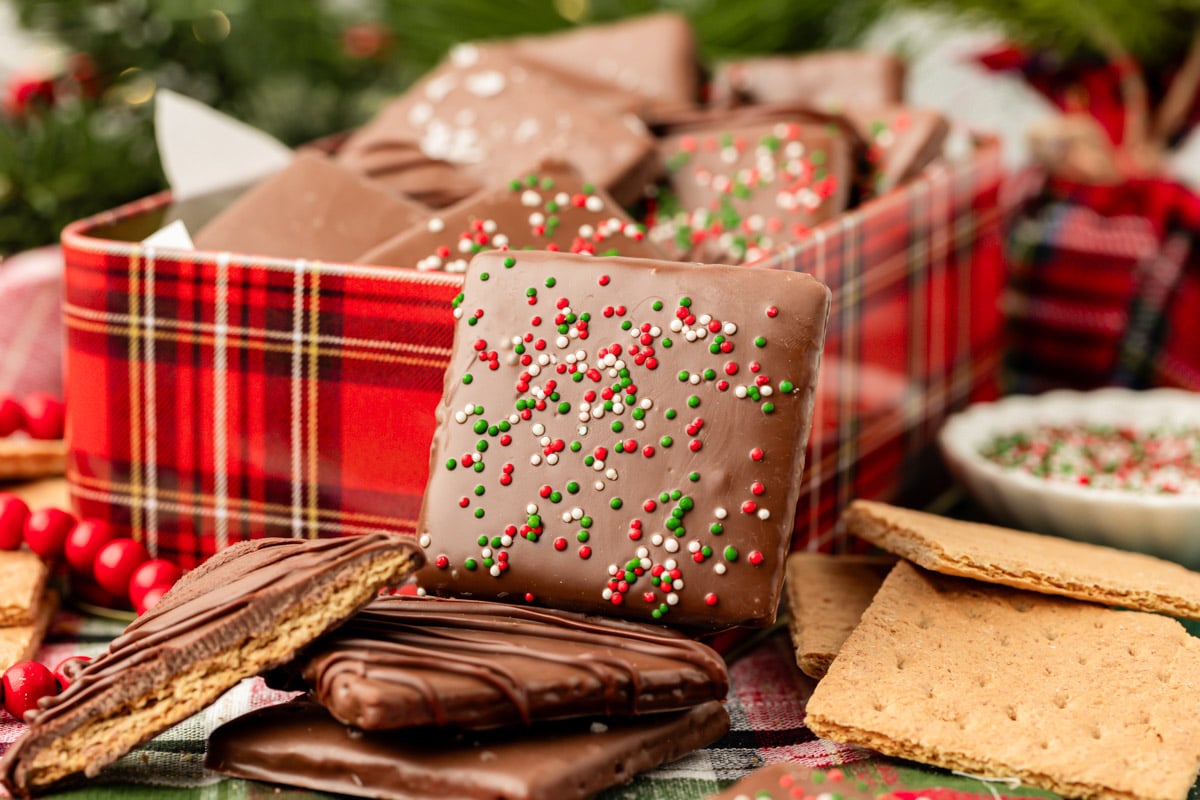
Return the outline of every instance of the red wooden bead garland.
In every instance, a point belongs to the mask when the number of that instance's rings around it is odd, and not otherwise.
[[[0,493],[0,550],[17,550],[23,540],[26,523],[30,515],[30,511],[27,504],[20,498],[10,493]]]
[[[54,676],[48,668],[38,662],[24,661],[13,664],[0,679],[0,686],[3,690],[3,701],[5,709],[20,721],[26,712],[37,708],[39,699],[51,696],[56,693],[57,688]]]
[[[65,423],[65,407],[62,401],[49,393],[39,392],[28,395],[20,402],[10,396],[0,396],[0,438],[9,436],[22,429],[35,439],[52,440],[63,438]]]
[[[25,522],[24,539],[27,546],[44,561],[54,561],[62,555],[66,539],[76,523],[76,519],[66,512],[56,508],[43,508],[33,512]]]

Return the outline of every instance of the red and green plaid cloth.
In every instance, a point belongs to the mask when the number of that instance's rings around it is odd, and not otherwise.
[[[761,643],[730,665],[732,685],[727,705],[732,720],[731,731],[720,740],[677,761],[638,777],[632,784],[603,793],[600,800],[703,800],[762,765],[786,760],[807,766],[869,770],[896,791],[910,790],[935,800],[981,800],[998,797],[1051,796],[1033,789],[1019,789],[1003,782],[987,782],[913,764],[883,759],[865,750],[820,739],[804,727],[804,705],[815,684],[796,669],[793,650],[785,633],[777,633]],[[292,695],[270,690],[260,680],[244,681],[205,711],[180,724],[120,760],[84,789],[72,795],[79,800],[133,800],[139,796],[199,799],[249,797],[287,798],[264,785],[224,779],[201,768],[207,734],[222,723],[258,707],[284,701]],[[61,613],[41,657],[49,664],[73,654],[97,654],[121,629],[121,624]],[[25,727],[0,710],[0,754],[23,732]],[[326,797],[316,793],[296,792],[291,797]],[[161,787],[177,787],[172,793]]]
[[[1060,181],[1046,181],[1033,172],[1014,179],[1017,210],[1008,226],[1007,245],[1011,276],[1004,306],[1008,321],[1009,344],[1005,360],[1008,388],[1020,392],[1036,392],[1058,387],[1088,389],[1112,384],[1132,387],[1175,386],[1200,392],[1200,255],[1195,238],[1200,231],[1200,198],[1182,185],[1166,180],[1135,180],[1116,186],[1089,186]]]
[[[154,230],[168,201],[162,195],[71,226],[64,232],[69,464],[73,500],[85,516],[105,518],[187,569],[229,542],[267,535],[340,535],[378,529],[414,531],[427,474],[429,445],[453,333],[450,305],[462,276],[310,262],[156,250],[118,240],[118,227],[139,238]],[[832,547],[837,513],[853,497],[889,498],[938,485],[930,443],[944,416],[994,392],[1001,321],[995,303],[1004,279],[999,252],[999,148],[987,142],[969,162],[934,168],[902,188],[832,221],[769,261],[768,267],[809,271],[833,288],[833,303],[814,428],[797,522],[800,546]]]

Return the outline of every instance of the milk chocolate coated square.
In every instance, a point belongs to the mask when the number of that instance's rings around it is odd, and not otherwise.
[[[300,700],[257,710],[221,726],[210,736],[204,766],[226,775],[338,793],[393,800],[586,800],[606,788],[628,782],[638,773],[680,757],[719,738],[729,730],[729,715],[720,703],[713,701],[689,710],[628,719],[578,720],[549,724],[530,731],[499,730],[485,734],[423,729],[414,731],[361,733],[341,725],[312,703]]]
[[[569,158],[587,179],[609,191],[619,202],[632,201],[655,170],[651,137],[634,114],[617,115],[589,103],[588,95],[560,78],[519,59],[509,48],[462,45],[454,49],[447,60],[380,113],[346,142],[339,152],[340,160],[406,193],[408,169],[415,163],[428,167],[430,160],[452,166],[481,186],[507,185],[516,171],[547,157]],[[398,166],[376,159],[389,151],[398,154]],[[426,160],[414,161],[413,144]]]
[[[292,164],[248,190],[197,232],[194,242],[198,248],[283,258],[301,258],[345,263],[368,248],[413,225],[429,212],[425,207],[397,195],[381,185],[365,179],[315,151],[299,153]]]
[[[866,157],[870,166],[866,189],[870,194],[878,195],[886,192],[917,174],[939,156],[949,132],[949,124],[941,114],[932,110],[894,106],[880,109],[847,108],[844,114],[855,126],[868,145]]]
[[[604,24],[592,24],[553,34],[517,39],[512,46],[521,58],[546,70],[561,73],[583,83],[598,84],[627,99],[625,107],[644,115],[654,116],[693,106],[697,98],[700,72],[693,33],[685,17],[676,13],[657,13]]]
[[[755,121],[672,135],[659,140],[659,152],[667,168],[667,189],[661,193],[652,217],[651,239],[683,257],[735,263],[757,261],[775,246],[804,237],[812,228],[846,209],[853,175],[851,144],[836,126],[779,121]]]
[[[507,185],[481,191],[405,231],[354,259],[359,263],[462,272],[473,255],[488,249],[544,249],[605,255],[621,255],[646,258],[664,258],[662,250],[647,240],[644,226],[630,218],[607,193],[584,180],[576,170],[564,161],[550,160],[510,181]]]
[[[811,276],[793,272],[547,253],[491,251],[473,259],[455,313],[460,318],[431,454],[431,477],[417,531],[430,566],[419,575],[420,585],[432,593],[496,599],[708,628],[771,622],[775,617],[797,498],[830,293]]]
[[[770,56],[725,62],[717,66],[713,79],[711,100],[716,106],[743,103],[799,102],[824,111],[839,111],[852,107],[880,107],[902,103],[904,76],[904,63],[891,54],[862,51],[826,51],[792,56]]]
[[[339,721],[364,730],[384,730],[435,724],[475,730],[591,715],[628,715],[681,709],[726,697],[729,676],[719,655],[707,646],[661,626],[546,609],[515,607],[501,603],[429,597],[393,596],[376,600],[337,631],[317,642],[288,672],[297,672],[303,687]],[[282,688],[300,688],[283,674],[271,680]]]

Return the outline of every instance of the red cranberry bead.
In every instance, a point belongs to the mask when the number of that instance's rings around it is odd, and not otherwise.
[[[33,439],[51,440],[63,438],[65,410],[63,403],[52,395],[45,393],[34,393],[25,398],[23,404],[25,429]]]
[[[150,588],[141,595],[140,602],[135,602],[135,610],[139,616],[145,613],[155,606],[170,589],[170,586],[163,585],[159,585]]]
[[[76,523],[75,517],[58,508],[44,508],[33,512],[25,522],[24,537],[26,543],[32,551],[45,561],[56,560],[63,552],[66,539]]]
[[[84,576],[91,577],[95,559],[100,549],[115,538],[115,532],[105,521],[93,519],[85,519],[76,524],[69,533],[64,544],[64,553],[67,562],[75,573]]]
[[[49,669],[37,662],[25,661],[13,664],[0,679],[3,689],[4,708],[19,720],[23,720],[25,713],[38,707],[38,701],[45,697],[53,696],[56,692],[55,678]]]
[[[28,506],[21,498],[9,493],[0,493],[0,550],[15,550],[19,548],[24,536],[25,526],[30,514]]]
[[[120,596],[125,596],[128,590],[130,580],[135,570],[149,559],[149,554],[142,544],[130,538],[119,538],[106,543],[98,552],[93,567],[93,575],[97,584],[109,594]]]
[[[54,668],[53,673],[59,694],[75,681],[80,672],[92,659],[87,656],[72,656],[63,660]]]
[[[20,405],[11,397],[5,396],[0,399],[0,437],[7,437],[24,427],[24,413]]]
[[[164,559],[152,559],[143,563],[135,569],[129,581],[128,588],[129,597],[135,609],[141,608],[144,595],[151,589],[159,586],[170,587],[181,577],[181,571],[177,566]]]

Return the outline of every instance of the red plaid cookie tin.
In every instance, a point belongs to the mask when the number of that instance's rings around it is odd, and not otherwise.
[[[63,233],[70,488],[78,513],[103,518],[187,569],[230,542],[266,536],[339,536],[375,530],[414,532],[428,470],[428,450],[453,335],[450,305],[462,276],[409,270],[159,249],[136,243],[159,227],[170,210],[170,196],[158,195],[70,225]],[[997,301],[1004,279],[999,250],[999,149],[988,141],[966,162],[932,168],[902,188],[831,221],[758,267],[809,271],[832,288],[833,302],[803,489],[796,521],[796,547],[834,548],[838,511],[855,497],[902,499],[937,488],[943,480],[930,444],[942,420],[971,400],[994,396],[1001,327]]]

